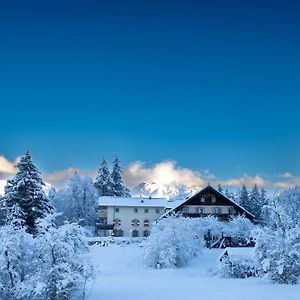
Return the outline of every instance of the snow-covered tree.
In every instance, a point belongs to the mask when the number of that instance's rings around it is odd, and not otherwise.
[[[256,238],[256,246],[255,251],[257,260],[260,264],[263,275],[277,283],[296,283],[300,275],[300,219],[299,215],[300,201],[300,186],[286,190],[273,199],[272,203],[269,207],[271,222],[270,227],[259,229],[255,232]]]
[[[26,229],[29,233],[36,233],[36,223],[38,219],[46,216],[53,209],[43,189],[44,183],[40,173],[36,166],[33,164],[31,156],[28,151],[24,156],[22,156],[16,166],[18,171],[12,180],[8,180],[5,190],[4,198],[7,214],[16,203],[23,212],[24,222]]]
[[[38,300],[45,299],[61,300],[66,299],[85,299],[86,287],[87,282],[91,280],[93,276],[93,269],[89,255],[89,248],[87,242],[87,234],[85,230],[77,224],[65,224],[57,228],[53,226],[52,215],[39,220],[37,224],[38,228],[37,233],[35,236],[25,231],[25,227],[20,226],[18,222],[18,218],[11,216],[10,222],[0,228],[0,237],[1,241],[0,254],[0,299],[15,300],[22,299],[34,299]]]
[[[100,167],[97,174],[94,184],[98,192],[99,196],[113,196],[114,194],[114,185],[106,160],[103,159]]]
[[[85,299],[86,289],[86,285],[93,277],[93,266],[89,254],[89,247],[87,241],[87,233],[84,228],[76,224],[67,223],[57,228],[48,225],[49,221],[42,220],[39,241],[39,252],[42,256],[44,261],[44,268],[47,270],[41,274],[38,284],[35,285],[39,287],[39,292],[45,295],[43,299],[59,300],[68,299]]]
[[[233,240],[234,243],[239,244],[245,245],[250,243],[252,239],[252,233],[255,228],[255,225],[248,219],[242,216],[236,216],[231,219],[227,224],[223,224],[223,234],[226,236],[230,236]]]
[[[245,185],[243,185],[238,194],[238,203],[244,208],[249,211],[250,206],[249,203],[249,193]]]
[[[236,196],[233,192],[229,192],[227,188],[225,191],[225,196],[234,201],[236,201]],[[237,201],[238,203],[238,200]]]
[[[130,192],[128,188],[124,185],[122,177],[122,169],[120,165],[120,162],[118,158],[114,158],[116,159],[113,162],[113,169],[111,175],[113,182],[113,190],[114,196],[119,197],[130,197]]]
[[[0,253],[0,299],[29,299],[23,296],[26,291],[31,290],[31,285],[29,284],[29,278],[35,278],[35,272],[39,270],[36,264],[36,253],[34,247],[34,239],[32,234],[26,232],[23,224],[24,220],[19,217],[22,217],[20,210],[16,203],[10,211],[11,215],[7,217],[6,224],[0,227],[0,238],[1,242]]]
[[[261,203],[261,196],[258,188],[256,184],[255,184],[249,194],[249,206],[248,208],[249,212],[253,214],[256,218],[256,219],[260,219],[261,215],[262,208]]]
[[[193,257],[201,253],[203,245],[203,241],[197,234],[196,226],[194,226],[193,220],[185,218],[179,218],[172,216],[159,221],[159,222],[154,225],[149,236],[145,246],[145,262],[147,266],[155,268],[171,268],[183,266]]]
[[[53,199],[57,212],[62,214],[57,218],[59,224],[63,224],[65,220],[66,221],[77,223],[85,227],[89,226],[94,227],[98,218],[98,200],[97,191],[94,186],[92,178],[88,176],[81,176],[76,173],[70,180],[66,189],[63,189],[56,192]]]
[[[223,189],[221,185],[222,184],[218,184],[218,191],[222,193],[223,193]]]
[[[256,246],[255,250],[257,259],[261,265],[262,275],[268,278],[275,283],[297,283],[300,275],[300,228],[297,224],[297,227],[285,230],[279,228],[275,230],[270,228],[260,229],[256,231]]]

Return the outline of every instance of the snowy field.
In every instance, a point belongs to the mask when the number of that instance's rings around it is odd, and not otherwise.
[[[157,300],[162,299],[166,300],[170,299],[175,300],[194,300],[198,299],[211,300],[217,299],[224,300],[231,300],[235,299],[244,300],[300,300],[300,284],[296,285],[281,285],[269,283],[257,278],[245,279],[225,279],[219,278],[213,274],[217,259],[222,251],[217,249],[212,250],[204,249],[202,254],[191,262],[189,266],[183,268],[158,270],[150,269],[144,266],[143,261],[143,248],[137,244],[131,244],[126,246],[114,245],[109,245],[108,247],[92,246],[92,251],[94,262],[97,267],[97,274],[94,286],[90,291],[88,299],[93,300],[109,299],[112,300]]]

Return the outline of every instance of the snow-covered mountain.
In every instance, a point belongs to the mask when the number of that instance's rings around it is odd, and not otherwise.
[[[179,200],[184,199],[198,191],[201,187],[190,187],[183,185],[166,185],[154,183],[148,183],[142,182],[144,183],[141,183],[131,190],[131,195],[134,197],[150,197],[150,196],[154,198],[165,198],[168,200]]]

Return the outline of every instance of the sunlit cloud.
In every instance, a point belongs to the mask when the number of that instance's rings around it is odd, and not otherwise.
[[[166,161],[157,163],[150,167],[146,167],[144,163],[139,161],[135,161],[127,166],[124,171],[124,178],[126,182],[129,187],[133,187],[137,185],[142,182],[150,183],[154,182],[160,184],[168,185],[175,184],[181,184],[189,186],[196,186],[203,187],[207,182],[205,176],[200,173],[187,168],[183,168],[179,166],[175,161]]]
[[[254,177],[246,175],[241,176],[243,177],[237,178],[233,178],[217,182],[220,183],[222,185],[229,187],[240,187],[243,185],[247,186],[248,187],[252,187],[256,184],[259,187],[265,187],[270,185],[270,182],[269,182],[261,176],[259,175],[254,176]]]
[[[80,169],[71,167],[70,168],[53,172],[51,173],[47,173],[43,176],[45,181],[51,184],[51,186],[56,187],[60,187],[64,186],[71,177],[76,173],[82,174],[83,173]]]
[[[0,179],[6,179],[10,177],[16,173],[16,168],[15,166],[18,160],[18,158],[15,159],[15,161],[11,161],[7,159],[2,155],[0,155]]]

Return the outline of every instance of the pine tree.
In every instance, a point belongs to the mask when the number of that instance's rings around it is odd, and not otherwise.
[[[243,185],[239,192],[238,196],[238,200],[239,204],[240,205],[244,208],[249,211],[250,207],[249,202],[249,193],[245,185]]]
[[[113,168],[111,176],[113,181],[113,192],[116,197],[130,197],[130,191],[124,186],[122,176],[122,169],[120,165],[120,162],[118,158],[115,158],[114,162],[113,163]]]
[[[57,216],[56,221],[60,226],[66,221],[71,222],[78,223],[82,226],[87,227],[94,227],[98,218],[97,211],[98,213],[98,200],[97,191],[94,186],[92,178],[88,176],[81,176],[77,173],[75,173],[69,182],[67,187],[62,190],[58,190],[53,197],[53,202],[55,205],[57,212],[62,214]]]
[[[249,194],[249,212],[255,215],[256,219],[260,219],[262,207],[260,201],[261,201],[261,197],[260,193],[256,184],[255,184],[253,188]]]
[[[12,209],[16,204],[19,208],[18,216],[22,216],[27,232],[31,233],[35,233],[36,229],[36,223],[39,218],[42,218],[52,211],[52,206],[44,192],[43,187],[45,185],[37,168],[33,163],[30,153],[26,151],[26,154],[20,158],[20,160],[16,166],[18,170],[17,174],[15,175],[13,179],[9,180],[5,188],[5,192],[4,199],[8,216],[11,212]]]
[[[263,187],[260,192],[260,206],[263,207],[268,204],[268,201],[265,189]]]
[[[218,191],[221,193],[223,193],[223,189],[221,185],[222,184],[218,184]]]
[[[98,191],[99,196],[112,196],[114,195],[113,191],[114,185],[108,166],[108,165],[105,159],[103,159],[100,167],[98,171],[94,185]]]

